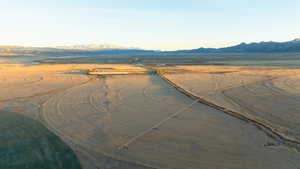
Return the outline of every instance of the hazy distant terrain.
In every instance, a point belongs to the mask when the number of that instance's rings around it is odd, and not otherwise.
[[[124,47],[113,45],[98,44],[92,45],[83,45],[67,46],[63,46],[48,48],[29,47],[15,46],[0,46],[0,56],[68,56],[72,55],[74,56],[83,55],[87,56],[110,55],[127,55],[152,54],[150,55],[159,54],[187,54],[191,53],[193,54],[216,53],[279,53],[296,52],[300,52],[300,39],[296,39],[291,41],[285,42],[270,42],[250,43],[248,44],[244,43],[234,46],[222,48],[203,48],[188,50],[167,51],[153,50],[147,50],[131,47]]]
[[[33,64],[39,64],[37,63],[48,64],[52,64],[87,63],[94,64],[92,63],[103,64],[134,64],[157,65],[155,64],[164,65],[221,65],[262,66],[279,66],[300,67],[300,53],[223,53],[225,54],[217,53],[211,53],[209,54],[159,54],[151,55],[147,54],[145,55],[105,55],[89,56],[90,55],[51,56],[0,56],[0,62],[5,63]]]
[[[134,169],[159,169],[163,168],[178,169],[188,168],[221,169],[300,169],[300,129],[299,125],[300,77],[300,52],[285,50],[278,52],[271,52],[275,42],[265,42],[253,44],[241,44],[234,47],[219,49],[200,49],[185,51],[162,52],[115,46],[96,45],[88,46],[65,46],[51,48],[0,47],[0,115],[2,122],[0,126],[3,155],[0,159],[0,167],[17,169],[21,168],[60,169],[78,168],[89,169],[107,168]],[[140,67],[144,69],[155,70],[153,74],[144,74],[93,76],[86,73],[90,70],[104,67],[109,71],[122,67],[126,69]],[[281,45],[286,49],[291,45],[297,47],[299,39]],[[200,98],[213,103],[211,105],[198,99]],[[259,45],[262,49],[254,51]],[[29,155],[23,159],[23,154]]]
[[[100,168],[137,169],[181,169],[185,168],[196,169],[280,169],[284,168],[293,169],[298,169],[300,165],[299,144],[291,144],[269,132],[264,128],[258,127],[256,122],[250,122],[225,113],[224,112],[185,95],[157,74],[101,76],[91,76],[86,73],[88,69],[103,67],[136,67],[132,65],[63,64],[39,65],[24,66],[20,65],[4,65],[0,66],[0,113],[3,121],[0,126],[3,155],[0,159],[0,167],[17,169],[26,168],[53,169],[96,169]],[[157,66],[152,68],[158,69],[164,72],[164,76],[181,85],[200,96],[213,101],[229,109],[233,108],[240,113],[256,117],[288,137],[293,137],[298,143],[300,129],[298,124],[299,94],[299,69],[273,68],[182,66]],[[270,81],[272,77],[280,81]],[[26,158],[19,155],[27,154]],[[277,89],[285,90],[280,93]],[[263,109],[264,104],[269,105]],[[284,105],[291,100],[290,104]],[[286,78],[281,77],[286,74]]]
[[[87,63],[110,64],[159,64],[182,65],[196,64],[199,65],[249,65],[272,66],[299,66],[300,54],[300,39],[296,39],[288,42],[270,42],[252,43],[248,44],[244,43],[235,46],[217,49],[211,48],[202,48],[191,50],[168,51],[150,50],[145,50],[131,47],[129,48],[110,45],[88,45],[64,46],[53,48],[40,48],[28,47],[6,46],[0,46],[0,59],[8,61],[9,60],[19,63],[20,62],[26,62],[26,64],[35,63]]]
[[[90,56],[64,57],[48,58],[44,58],[35,60],[41,63],[47,63],[51,64],[58,63],[62,64],[71,63],[86,63],[109,64],[134,64],[157,65],[155,64],[163,65],[167,64],[168,65],[238,65],[267,66],[283,66],[300,67],[300,53],[279,53],[275,54],[263,53],[231,53],[226,54],[214,53],[210,54],[188,54],[166,55],[122,55]]]

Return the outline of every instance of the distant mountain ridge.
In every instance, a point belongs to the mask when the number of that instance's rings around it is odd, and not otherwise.
[[[220,48],[201,48],[189,50],[166,51],[154,50],[147,50],[138,48],[130,47],[125,47],[114,45],[103,44],[81,45],[69,46],[47,47],[33,47],[11,46],[0,46],[0,56],[59,56],[86,55],[90,56],[103,55],[145,55],[168,54],[190,54],[213,53],[277,53],[300,52],[300,37],[293,40],[286,42],[271,42],[248,43],[241,43],[237,45],[228,47]]]
[[[294,39],[294,40],[286,42],[275,42],[271,41],[269,42],[249,43],[241,43],[235,46],[220,48],[201,48],[190,50],[179,50],[174,52],[181,53],[267,53],[288,52],[300,52],[300,38],[298,38]]]

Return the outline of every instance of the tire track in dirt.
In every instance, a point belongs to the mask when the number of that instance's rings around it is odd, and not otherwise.
[[[265,99],[264,96],[268,96],[271,94],[259,94],[254,90],[249,87],[249,86],[258,85],[258,86],[265,81],[267,81],[268,80],[264,80],[251,83],[245,84],[245,82],[243,80],[239,79],[241,85],[238,87],[234,87],[224,90],[223,89],[220,93],[223,97],[224,95],[225,100],[227,100],[236,105],[246,111],[242,112],[245,113],[249,116],[252,116],[248,113],[254,112],[257,113],[261,110],[254,105],[249,106],[240,99],[236,97],[234,97],[229,94],[227,94],[230,90],[237,89],[239,88],[249,92],[249,94],[253,95],[254,96],[258,99],[264,100]],[[268,115],[272,116],[272,113],[266,112]],[[230,80],[233,81],[233,80],[234,79]]]
[[[183,108],[178,111],[163,119],[149,128],[143,131],[142,131],[125,143],[119,147],[120,151],[122,149],[128,149],[130,144],[131,144],[137,140],[143,137],[149,133],[157,129],[168,121],[174,118],[178,117],[179,114],[183,113],[190,108],[195,104],[199,102],[197,99],[196,101],[195,101],[189,105]]]
[[[50,99],[56,95],[60,94],[66,91],[76,87],[79,86],[83,85],[90,82],[91,81],[95,79],[91,78],[90,79],[78,85],[75,85],[67,88],[55,90],[54,91],[50,93],[46,92],[46,95],[47,96],[51,96],[50,98],[46,99],[46,100],[39,104],[39,119],[43,120],[42,111],[43,113],[43,108]],[[39,97],[41,95],[32,95],[34,96],[24,97],[25,98]],[[45,94],[43,93],[42,94],[43,97]]]
[[[53,96],[44,102],[41,107],[40,112],[41,119],[47,124],[47,127],[58,135],[66,140],[71,143],[77,146],[82,147],[87,150],[85,154],[91,154],[87,152],[94,152],[94,144],[85,144],[81,139],[75,138],[65,133],[57,127],[51,118],[50,114],[54,114],[46,111],[45,108],[48,104],[50,104],[51,99],[54,100],[56,106],[56,113],[63,114],[59,108],[60,100],[66,93],[75,88],[81,87],[91,82],[92,81],[87,81],[89,82],[70,88],[55,96]],[[152,169],[157,168],[159,167],[154,167],[147,164],[141,163],[136,161],[134,162],[128,161],[128,160],[117,157],[112,156],[102,151],[99,156],[102,156],[103,160],[108,162],[112,164],[109,165],[115,165],[112,163],[123,166],[133,166],[129,168],[135,168]],[[97,157],[93,157],[93,159],[97,159]],[[91,155],[87,155],[91,157],[93,156]],[[54,98],[57,97],[59,98]]]
[[[284,90],[275,86],[273,81],[277,79],[280,79],[278,78],[272,78],[274,79],[270,79],[270,81],[267,81],[263,83],[263,86],[269,89],[270,90],[272,95],[277,96],[275,95],[279,96],[277,95],[281,96],[279,95],[287,96],[289,100],[290,99],[300,103],[300,100],[292,96],[291,96]],[[298,91],[297,90],[297,89],[294,88],[294,90]],[[297,110],[299,110],[298,108]]]
[[[158,75],[164,80],[175,88],[180,92],[196,100],[198,99],[200,103],[204,104],[215,109],[234,117],[249,123],[255,126],[260,130],[262,131],[268,136],[274,139],[284,145],[288,147],[296,149],[298,153],[300,150],[300,142],[297,140],[290,138],[271,126],[261,121],[249,116],[242,113],[236,112],[215,104],[205,99],[193,94],[186,90],[182,87],[178,85],[174,82],[170,80],[166,77],[163,74],[163,73],[158,70]]]
[[[298,91],[300,88],[298,88],[291,84],[294,84],[298,82],[299,85],[300,83],[300,79],[294,79],[294,81],[291,80],[293,79],[287,78],[282,82],[287,86],[287,87],[293,90]]]
[[[0,100],[0,102],[8,102],[13,101],[24,100],[31,99],[43,96],[50,96],[54,94],[58,93],[67,89],[69,88],[65,88],[63,89],[56,89],[45,92],[38,93],[33,95],[21,97],[17,97],[9,99],[6,99]]]
[[[242,88],[246,91],[247,91],[255,97],[263,102],[267,99],[271,98],[275,98],[279,96],[285,96],[289,97],[286,99],[290,99],[294,101],[298,102],[300,101],[296,99],[292,97],[291,97],[283,90],[274,86],[273,81],[274,80],[278,79],[280,78],[269,77],[265,80],[264,80],[252,83],[246,84],[245,85],[242,81],[240,88]],[[236,88],[229,88],[231,89],[224,90],[220,93],[223,95],[230,100],[231,100],[236,103],[239,103],[239,106],[242,107],[246,107],[246,103],[245,103],[241,100],[226,93],[228,92],[232,89],[238,89]],[[249,86],[254,86],[254,85],[258,87],[262,87],[261,86],[267,89],[268,90],[264,93],[257,93],[255,89],[254,90]],[[259,112],[264,110],[261,110],[254,105],[250,105],[253,107],[247,107],[246,109],[249,111]],[[266,113],[270,116],[274,116],[273,115],[271,112],[264,112]],[[294,110],[299,111],[300,109],[297,108]],[[280,100],[279,103],[280,105]]]

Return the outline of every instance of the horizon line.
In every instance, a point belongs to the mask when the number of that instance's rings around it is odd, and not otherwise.
[[[146,50],[163,51],[171,51],[186,50],[190,50],[204,48],[208,48],[217,49],[235,46],[241,44],[245,43],[246,44],[257,43],[270,42],[281,43],[295,41],[300,41],[300,38],[294,38],[294,39],[286,41],[275,41],[271,40],[267,41],[247,42],[227,42],[228,45],[224,45],[216,47],[211,47],[204,45],[194,48],[172,48],[166,49],[148,48],[138,47],[132,46],[120,45],[112,43],[84,43],[78,44],[54,45],[1,45],[0,43],[0,47],[13,47],[32,48],[45,48],[60,49],[64,49],[68,50],[67,47],[83,46],[98,45],[107,45],[116,46],[116,48],[106,48],[109,49],[127,49]],[[76,49],[79,50],[85,50],[83,49]],[[67,48],[62,48],[65,47]],[[71,50],[73,49],[68,49]]]

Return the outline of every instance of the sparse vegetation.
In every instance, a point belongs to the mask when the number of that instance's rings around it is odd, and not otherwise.
[[[72,149],[65,144],[60,138],[50,131],[40,123],[34,120],[24,116],[11,112],[2,112],[1,110],[0,115],[0,168],[3,169],[70,169],[81,169],[80,164],[75,154]]]

